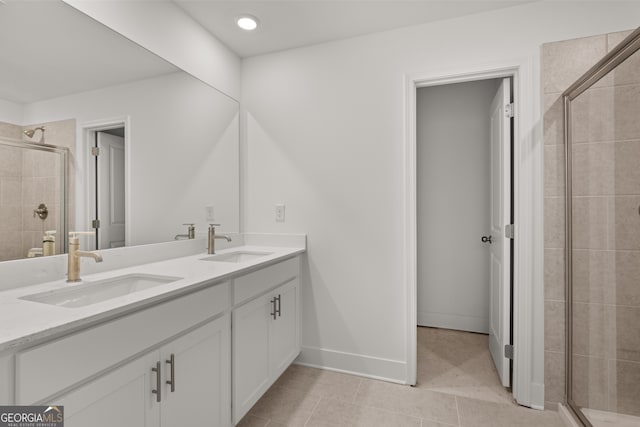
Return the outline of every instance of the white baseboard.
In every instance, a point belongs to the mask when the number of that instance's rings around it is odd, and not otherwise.
[[[529,403],[531,408],[536,409],[543,410],[545,409],[544,404],[544,384],[532,382],[531,387],[530,401]]]
[[[418,325],[423,326],[451,329],[489,334],[489,319],[485,317],[471,316],[441,313],[418,311],[417,316],[417,321]]]
[[[302,346],[301,353],[295,361],[295,364],[326,369],[344,373],[362,376],[370,378],[403,384],[406,384],[406,362],[402,361],[387,359],[364,355],[319,348]]]

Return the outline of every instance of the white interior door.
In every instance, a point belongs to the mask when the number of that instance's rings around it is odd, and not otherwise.
[[[510,256],[510,242],[505,236],[505,226],[510,223],[511,213],[511,164],[510,155],[511,121],[509,117],[511,95],[510,90],[510,79],[504,78],[491,105],[491,163],[490,220],[491,237],[490,254],[490,318],[489,333],[490,351],[502,384],[506,387],[510,386],[510,360],[505,357],[505,346],[510,344]]]
[[[481,236],[489,234],[490,188],[490,121],[489,108],[501,79],[492,79],[419,88],[417,92],[417,253],[418,257],[417,276],[417,325],[477,332],[489,334],[490,291],[489,276],[489,245],[481,241]]]
[[[120,247],[125,245],[125,161],[124,138],[102,132],[97,132],[97,141],[99,152],[97,165],[98,169],[97,179],[98,217],[100,221],[99,236],[99,249]]]

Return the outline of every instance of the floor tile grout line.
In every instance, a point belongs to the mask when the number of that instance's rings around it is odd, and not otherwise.
[[[321,395],[318,399],[318,400],[311,411],[304,424],[303,427],[306,427],[313,415],[315,411],[319,405],[323,398]]]
[[[393,415],[398,415],[406,417],[414,418],[422,420],[422,417],[417,415],[412,415],[405,412],[396,411],[386,408],[376,406],[367,404],[360,404],[355,402],[350,405],[357,407],[369,409],[373,409]],[[442,423],[441,421],[431,420],[438,422]]]
[[[461,427],[461,419],[459,407],[458,396],[454,396],[456,406],[457,420],[458,420],[457,424]]]
[[[361,379],[360,377],[356,391],[352,400],[352,404],[356,404],[356,401],[363,381],[362,377]]]

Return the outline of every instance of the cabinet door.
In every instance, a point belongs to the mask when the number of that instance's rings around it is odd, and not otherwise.
[[[233,398],[234,423],[238,423],[241,419],[270,386],[269,367],[269,334],[271,315],[273,309],[272,296],[260,297],[234,310],[233,315]]]
[[[210,322],[164,346],[160,351],[163,368],[163,394],[161,410],[161,427],[190,426],[228,427],[231,423],[230,380],[230,321],[229,314]]]
[[[104,376],[99,378],[64,395],[53,403],[64,406],[65,420],[65,427],[111,427],[115,426],[124,427],[157,427],[159,423],[159,405],[156,401],[156,395],[150,392],[156,387],[157,378],[155,373],[150,370],[156,366],[158,358],[157,352],[153,352],[110,372]]]
[[[295,279],[276,289],[273,294],[278,300],[277,309],[278,307],[277,316],[271,323],[270,340],[270,372],[271,378],[275,381],[287,368],[297,356],[300,350],[299,339],[299,291],[298,280]]]

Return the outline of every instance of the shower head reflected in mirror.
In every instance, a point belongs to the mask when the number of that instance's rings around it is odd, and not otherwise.
[[[44,126],[40,126],[32,129],[27,129],[22,132],[29,138],[33,138],[34,135],[37,130],[43,131],[42,132],[42,136],[40,140],[40,142],[42,142],[44,138],[45,127]]]

